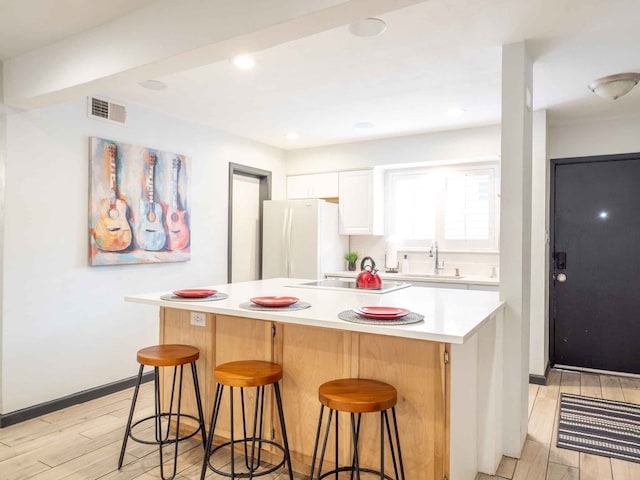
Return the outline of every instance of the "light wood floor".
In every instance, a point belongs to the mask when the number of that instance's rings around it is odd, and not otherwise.
[[[89,480],[98,479],[151,480],[160,478],[156,447],[129,443],[122,470],[118,471],[116,467],[132,393],[130,389],[15,425],[0,430],[0,480],[47,480],[66,479]],[[477,480],[501,479],[524,480],[640,480],[640,464],[580,453],[555,447],[556,423],[560,392],[568,392],[640,404],[640,380],[592,374],[551,371],[548,386],[529,385],[529,434],[520,460],[504,457],[496,476],[478,475]],[[197,439],[182,443],[176,480],[199,479],[203,448]],[[141,390],[138,413],[142,416],[143,410],[152,411],[152,384],[145,384]],[[261,478],[268,480],[284,480],[289,477],[282,472]],[[224,478],[209,472],[206,479]],[[296,476],[296,480],[302,480],[304,476]]]
[[[640,464],[563,449],[555,447],[557,432],[557,418],[559,407],[559,393],[564,392],[640,404],[640,380],[622,377],[551,370],[547,386],[529,385],[529,417],[528,436],[521,457],[518,461],[504,456],[496,476],[478,475],[477,480],[501,479],[526,480],[640,480]]]

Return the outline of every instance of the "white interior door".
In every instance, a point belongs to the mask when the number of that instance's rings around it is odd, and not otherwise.
[[[259,269],[260,225],[259,221],[260,211],[260,179],[250,176],[234,174],[232,189],[232,244],[231,248],[232,264],[231,281],[236,282],[254,280],[259,279]]]

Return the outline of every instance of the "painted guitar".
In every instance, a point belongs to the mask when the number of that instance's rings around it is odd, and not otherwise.
[[[94,238],[98,248],[104,251],[110,251],[115,252],[125,250],[130,246],[132,239],[132,232],[127,217],[127,212],[128,208],[126,202],[118,197],[117,190],[117,179],[116,156],[117,148],[115,144],[107,143],[104,147],[104,157],[110,166],[110,194],[109,198],[102,199],[99,206],[100,215],[93,231]]]
[[[149,155],[147,185],[146,184],[147,195],[147,199],[140,199],[140,219],[138,223],[138,234],[136,238],[138,245],[143,249],[150,251],[159,251],[163,249],[166,243],[166,233],[164,229],[162,217],[162,206],[154,200],[155,193],[154,180],[155,169],[157,162],[157,157],[155,153],[150,153]]]
[[[172,181],[173,189],[173,195],[171,204],[167,212],[166,219],[168,234],[168,246],[169,250],[180,250],[184,248],[189,244],[190,232],[185,217],[186,213],[184,209],[179,209],[178,194],[178,177],[181,164],[181,159],[177,157],[172,161],[173,175]]]

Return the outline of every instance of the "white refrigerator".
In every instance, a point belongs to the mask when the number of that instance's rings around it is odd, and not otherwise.
[[[318,199],[264,201],[263,206],[262,271],[262,279],[281,277],[316,279],[324,278],[324,273],[344,270],[344,255],[348,250],[348,236],[339,235],[338,205]]]

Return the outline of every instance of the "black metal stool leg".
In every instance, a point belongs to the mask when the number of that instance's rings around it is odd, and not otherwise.
[[[335,439],[334,443],[335,457],[335,480],[338,480],[338,476],[339,460],[338,456],[339,448],[339,413],[336,409],[335,416]]]
[[[380,414],[380,480],[385,480],[384,471],[384,452],[384,411],[381,411]]]
[[[205,448],[207,440],[205,427],[203,410],[200,392],[197,372],[196,363],[192,361],[191,365],[194,388],[199,420],[199,428],[201,433],[203,448]]]
[[[253,479],[253,473],[260,467],[262,447],[263,429],[264,392],[265,388],[264,386],[259,386],[256,391],[256,395],[254,408],[253,423],[251,442],[251,462],[249,466],[249,458],[247,452],[246,443],[247,437],[245,428],[245,463],[249,472],[249,480]],[[258,441],[258,445],[257,460],[256,458],[256,438]],[[244,421],[244,399],[243,401],[243,423]],[[258,425],[260,425],[260,428],[258,432]]]
[[[396,441],[397,451],[398,455],[398,459],[400,466],[401,480],[405,480],[405,475],[403,461],[401,451],[399,434],[398,430],[397,417],[396,419],[395,405],[392,409],[392,415],[394,426]]]
[[[222,397],[223,386],[219,384],[216,387],[216,391],[209,432],[205,448],[205,454],[200,479],[204,480],[208,466],[209,460],[211,453],[211,448],[213,441],[215,427]]]
[[[139,389],[141,382],[143,373],[144,365],[140,365],[138,376],[133,395],[132,402],[128,419],[125,431],[123,442],[119,459],[118,464],[118,469],[121,469],[125,453],[127,443],[130,433],[133,416],[135,407],[137,400]]]
[[[286,430],[285,421],[280,390],[278,382],[274,383],[274,388],[276,396],[276,401],[278,409],[280,420],[282,434],[284,447],[285,463],[288,467],[289,475],[289,480],[294,480],[293,475],[293,471],[291,461],[288,440]]]
[[[318,450],[319,443],[322,423],[324,408],[325,408],[323,404],[321,404],[318,425],[314,445],[313,454],[310,473],[310,480],[313,480],[313,477]]]
[[[180,365],[180,377],[178,381],[178,408],[176,414],[176,431],[175,440],[172,442],[170,437],[171,425],[171,418],[173,414],[173,402],[176,384],[176,375],[178,370],[177,366],[173,368],[173,384],[171,390],[171,399],[169,402],[169,407],[167,427],[167,433],[163,440],[162,437],[158,445],[158,449],[160,453],[160,477],[163,480],[172,480],[176,475],[178,467],[178,447],[180,435],[180,410],[182,406],[182,387],[183,365]],[[173,472],[170,477],[165,478],[164,473],[163,447],[174,442],[175,444],[173,455]],[[158,407],[160,409],[160,388],[158,385],[156,399]],[[158,417],[158,432],[161,427],[162,411],[159,409]],[[158,375],[157,370],[155,375]]]
[[[235,466],[234,443],[234,417],[233,394],[233,387],[229,386],[230,398],[230,441],[231,439],[230,448],[230,454],[231,474],[231,478],[234,479],[235,477]]]
[[[355,436],[353,439],[353,443],[356,448],[353,455],[351,471],[350,480],[353,480],[354,474],[356,470],[356,464],[359,471],[359,464],[357,464],[357,448],[359,440],[359,434],[361,422],[362,413],[358,413],[357,420],[357,425],[355,431]],[[355,414],[352,413],[352,422]]]
[[[333,413],[333,409],[329,409],[329,413],[327,422],[327,426],[325,432],[323,444],[319,461],[318,472],[317,479],[320,480],[321,476],[322,467],[324,460],[324,455],[325,457],[327,443],[330,431],[331,422]]]
[[[353,478],[354,471],[356,474],[357,480],[360,480],[360,470],[358,452],[359,430],[360,429],[361,413],[358,414],[357,429],[354,415],[352,412],[351,417],[352,440],[353,442],[353,457],[351,473],[351,478]]]

